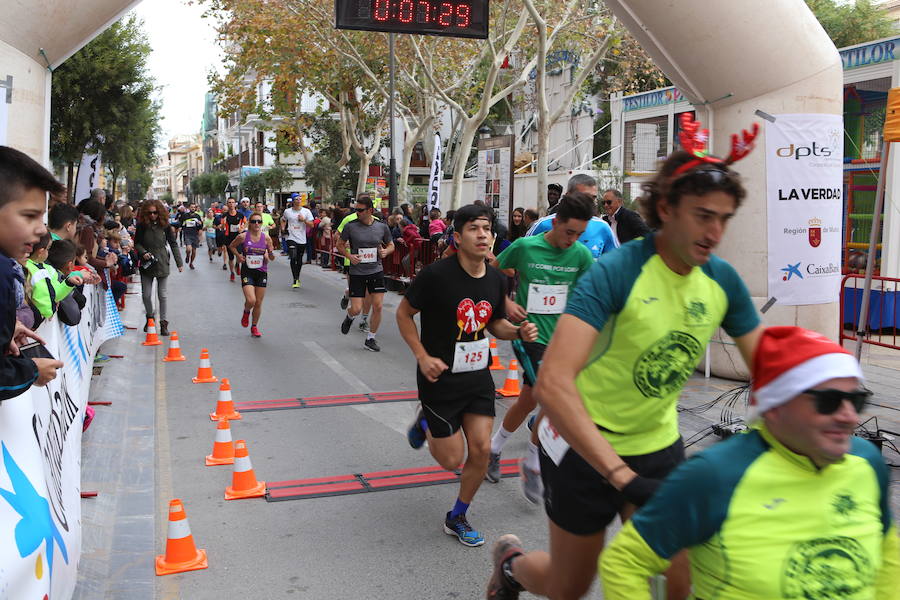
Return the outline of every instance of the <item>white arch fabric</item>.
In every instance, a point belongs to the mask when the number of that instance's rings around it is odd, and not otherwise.
[[[39,51],[42,47],[53,69],[119,18],[127,10],[141,0],[80,0],[76,2],[69,0],[31,0],[27,2],[7,2],[0,14],[0,39],[34,60],[44,63]]]

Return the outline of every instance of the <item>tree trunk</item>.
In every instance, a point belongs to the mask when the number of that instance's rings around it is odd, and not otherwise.
[[[358,195],[365,192],[366,180],[368,176],[368,169],[371,162],[371,155],[364,152],[358,153],[360,159],[359,170],[356,193]]]
[[[452,192],[451,209],[458,209],[462,204],[462,184],[469,154],[478,128],[482,120],[480,119],[466,119],[463,126],[463,130],[457,150],[457,154],[452,181]]]
[[[67,165],[67,189],[66,194],[68,203],[74,203],[74,163],[70,161]]]

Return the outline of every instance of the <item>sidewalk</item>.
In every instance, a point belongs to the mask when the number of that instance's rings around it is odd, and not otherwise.
[[[99,492],[97,497],[82,499],[82,552],[74,600],[127,599],[149,599],[154,597],[155,516],[158,511],[155,489],[155,353],[139,352],[144,335],[140,328],[126,331],[124,336],[108,341],[102,348],[102,353],[124,355],[123,359],[113,359],[101,365],[100,374],[92,377],[90,401],[112,401],[110,406],[95,405],[95,418],[83,437],[82,454],[82,490]],[[122,317],[126,325],[143,325],[143,309],[138,295],[128,295]],[[140,290],[139,284],[128,287]]]

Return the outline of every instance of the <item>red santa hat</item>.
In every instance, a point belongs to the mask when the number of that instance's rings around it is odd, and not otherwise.
[[[852,354],[831,340],[815,332],[798,327],[778,326],[765,329],[755,352],[750,402],[752,415],[758,415],[787,402],[804,391],[832,378],[854,377],[863,383],[863,376],[858,362]]]

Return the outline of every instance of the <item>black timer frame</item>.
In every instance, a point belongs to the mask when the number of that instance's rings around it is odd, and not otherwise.
[[[445,36],[465,38],[485,39],[488,37],[489,15],[489,0],[335,0],[335,28],[342,29],[395,33]],[[468,24],[461,26],[466,20]]]

